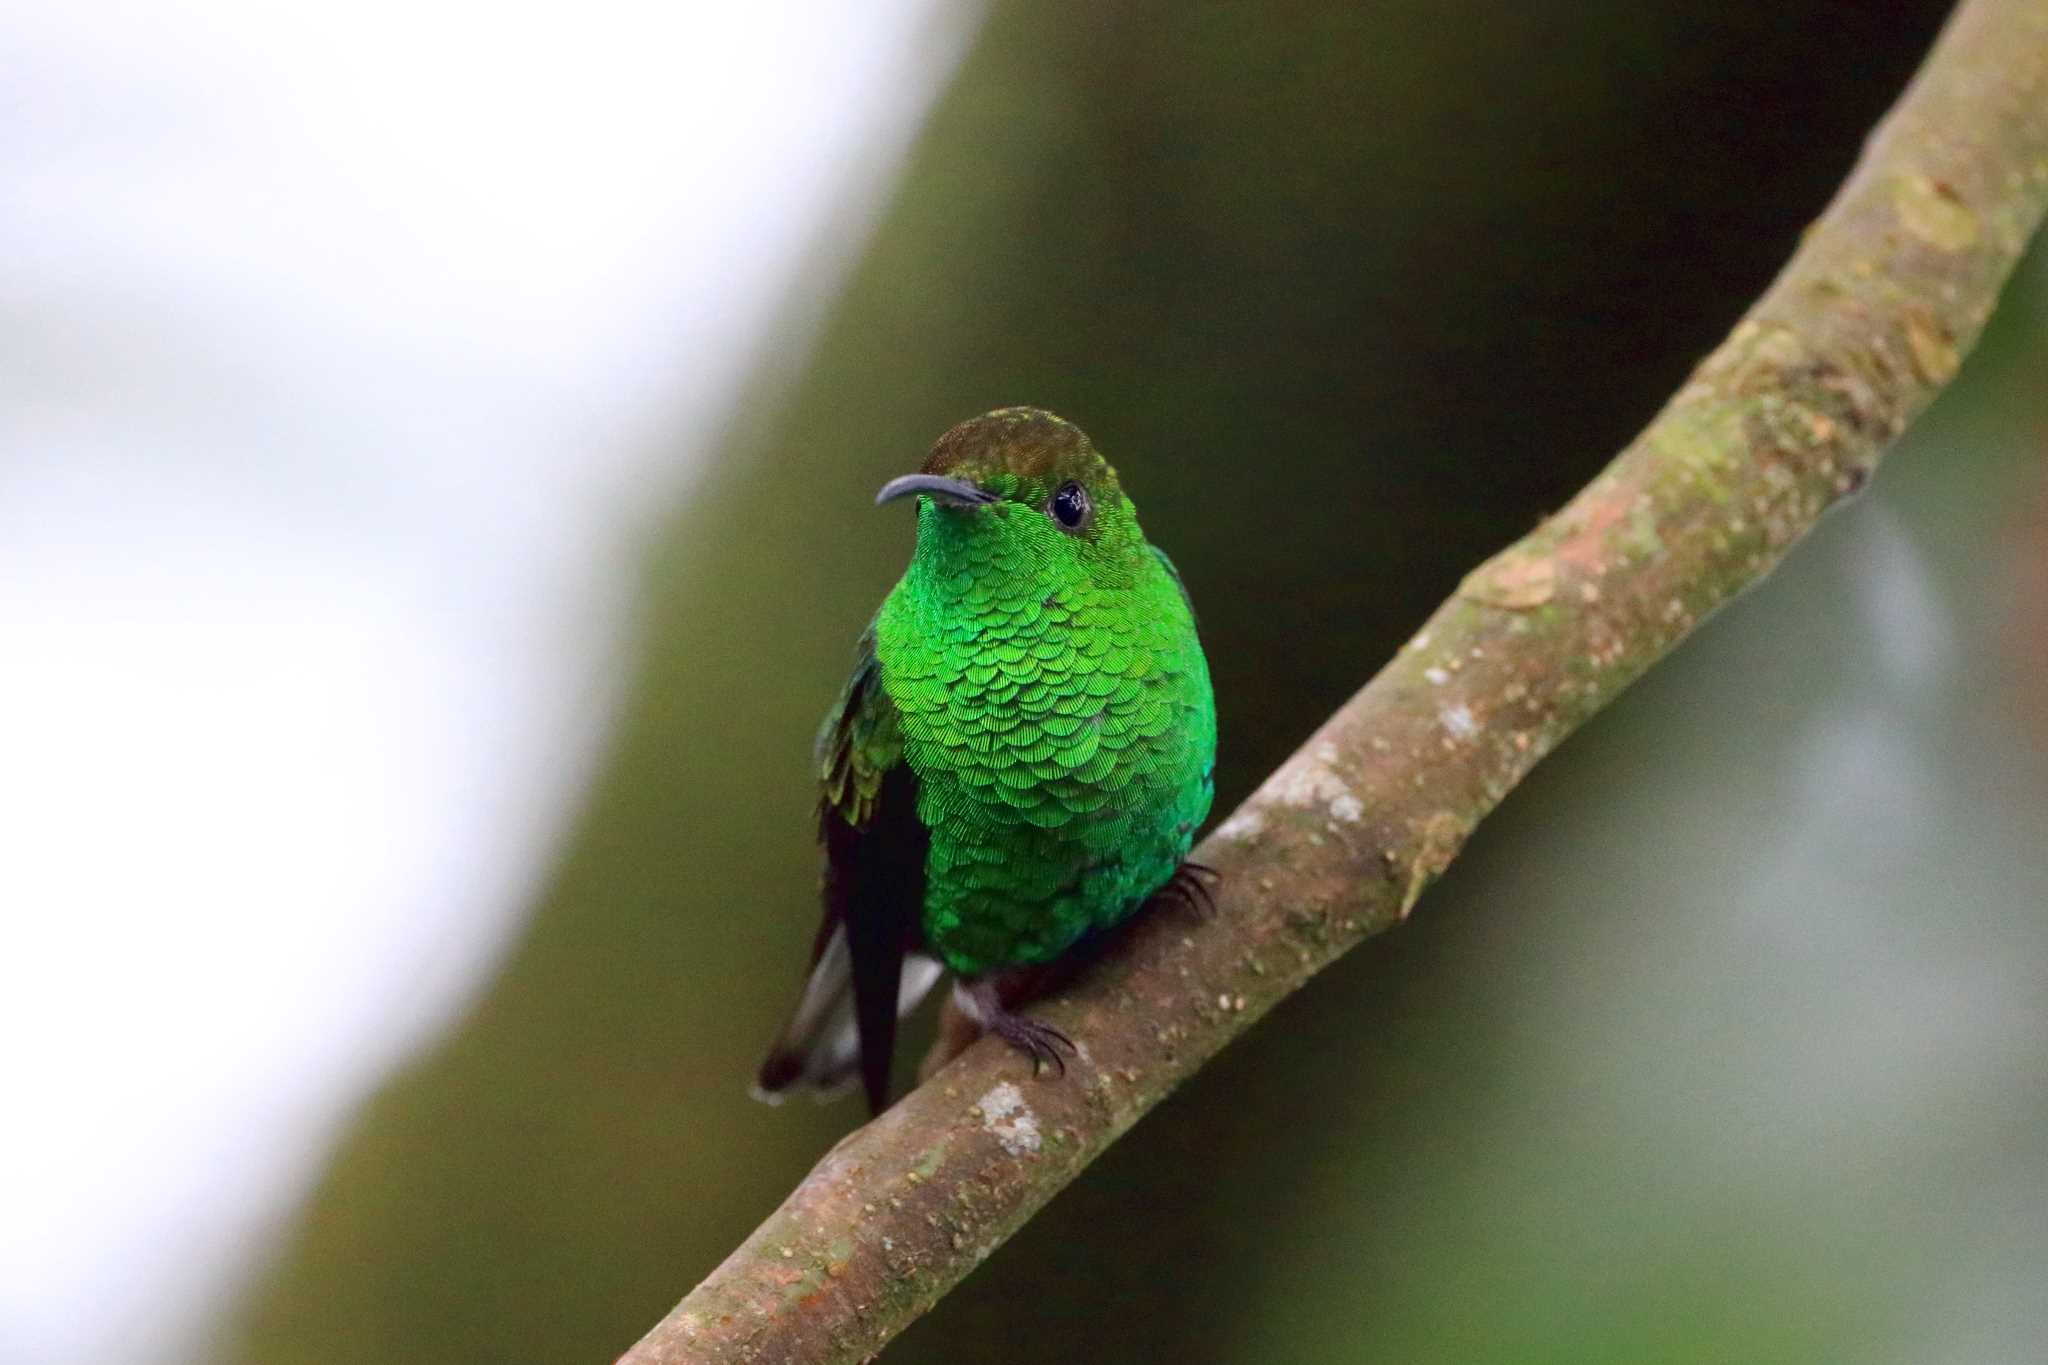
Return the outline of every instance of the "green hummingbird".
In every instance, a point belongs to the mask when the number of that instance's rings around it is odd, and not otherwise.
[[[958,424],[938,439],[918,472],[887,482],[876,503],[917,498],[916,544],[908,567],[860,639],[856,666],[816,737],[823,914],[799,1002],[761,1067],[753,1093],[773,1103],[795,1088],[830,1096],[860,1076],[872,1111],[884,1109],[897,1022],[950,970],[956,1006],[982,1029],[1063,1070],[1070,1039],[1007,1006],[1004,985],[1124,920],[1165,888],[1197,902],[1208,898],[1186,854],[1211,805],[1217,730],[1211,684],[1188,595],[1170,559],[1147,541],[1115,471],[1078,427],[1040,408],[1009,407]]]

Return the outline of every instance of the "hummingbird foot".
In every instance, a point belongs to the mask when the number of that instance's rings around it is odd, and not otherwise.
[[[1034,1073],[1049,1064],[1058,1075],[1065,1076],[1065,1056],[1078,1055],[1078,1049],[1069,1037],[1053,1026],[1008,1009],[1003,1003],[997,982],[991,977],[985,977],[970,984],[962,983],[956,990],[956,997],[965,1012],[987,1032],[995,1035],[1032,1058]]]
[[[1221,880],[1221,874],[1214,868],[1192,861],[1184,861],[1155,895],[1162,900],[1174,900],[1200,919],[1209,919],[1218,912],[1213,889]]]

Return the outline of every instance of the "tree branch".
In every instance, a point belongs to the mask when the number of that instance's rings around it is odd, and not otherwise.
[[[981,1042],[882,1116],[842,1141],[754,1234],[622,1359],[622,1365],[725,1361],[822,1362],[864,1359],[928,1308],[1185,1077],[1344,950],[1402,920],[1478,824],[1538,761],[1727,600],[1762,577],[1835,501],[1863,486],[1884,450],[1954,374],[2048,204],[2048,6],[2037,0],[1967,0],[1837,196],[1781,276],[1643,433],[1559,514],[1473,572],[1405,648],[1205,841],[1195,856],[1223,872],[1219,914],[1201,922],[1169,913],[1147,916],[1120,947],[1041,1013],[1083,1045],[1064,1078],[1033,1079],[1024,1060],[1000,1042]]]

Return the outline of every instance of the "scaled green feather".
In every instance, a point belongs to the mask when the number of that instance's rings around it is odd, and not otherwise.
[[[921,925],[927,948],[963,976],[1050,960],[1089,931],[1107,928],[1132,913],[1176,871],[1212,801],[1216,727],[1209,677],[1186,594],[1169,560],[1146,542],[1114,471],[1070,424],[1032,409],[1008,409],[963,425],[936,446],[925,472],[966,480],[1002,498],[987,506],[959,507],[920,497],[916,553],[871,628],[884,708],[866,704],[827,753],[826,801],[843,810],[858,810],[880,782],[864,775],[900,756],[917,777],[917,817],[931,833]],[[1069,482],[1085,488],[1091,511],[1079,530],[1063,528],[1049,513],[1049,499]],[[848,690],[866,695],[861,671]]]
[[[873,624],[860,640],[858,665],[820,727],[815,747],[820,772],[822,805],[856,828],[865,828],[872,818],[884,777],[901,759],[902,741],[895,709],[880,681],[880,668],[874,652]]]

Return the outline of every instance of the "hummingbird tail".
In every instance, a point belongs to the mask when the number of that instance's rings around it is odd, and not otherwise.
[[[804,1092],[820,1102],[839,1096],[860,1079],[861,1054],[853,979],[852,957],[844,925],[838,925],[819,954],[792,1015],[765,1058],[750,1092],[759,1101],[778,1105],[792,1092]],[[916,1008],[943,973],[938,961],[922,954],[910,954],[903,960],[897,1007],[898,1018]]]

